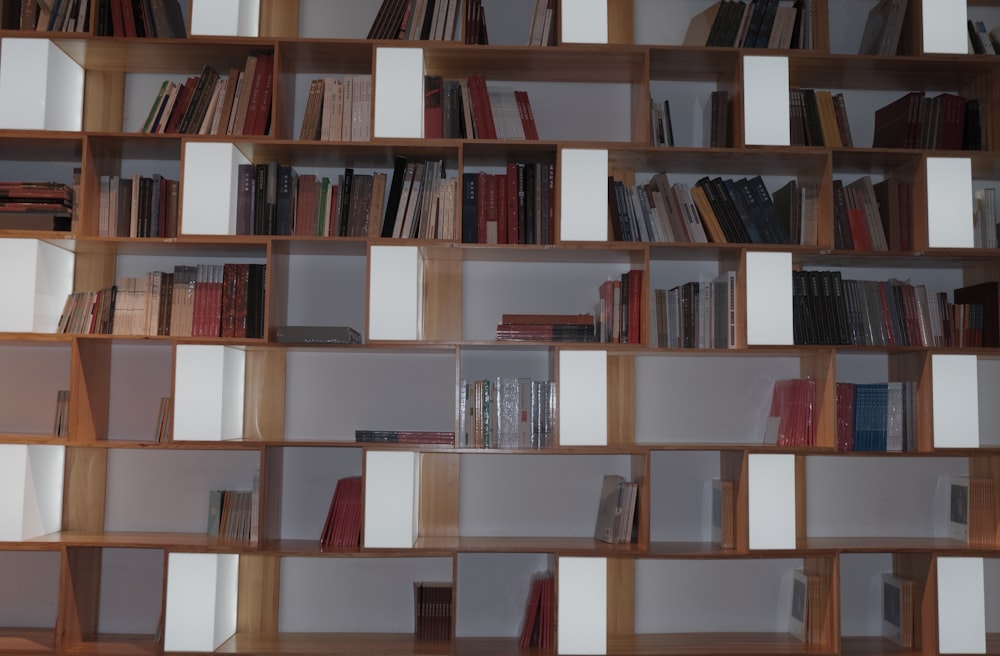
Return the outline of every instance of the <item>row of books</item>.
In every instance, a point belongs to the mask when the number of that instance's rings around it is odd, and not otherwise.
[[[913,451],[917,449],[916,400],[916,383],[909,381],[894,381],[886,383],[836,383],[837,428],[836,432],[837,450],[843,452],[890,452]]]
[[[648,183],[629,185],[609,175],[608,182],[608,197],[611,231],[616,241],[657,242],[694,242],[705,243],[710,240],[694,201],[691,188],[682,182],[671,185],[665,173],[658,173],[651,177]]]
[[[955,289],[953,303],[945,292],[930,293],[924,285],[915,285],[899,280],[879,281],[844,279],[839,271],[793,271],[793,335],[796,344],[891,346],[998,346],[997,307],[997,282],[988,282]]]
[[[437,444],[455,446],[455,433],[451,431],[409,430],[382,430],[356,429],[355,434],[355,441],[359,443],[402,444]]]
[[[366,38],[371,39],[436,40],[458,40],[460,33],[459,22],[462,17],[462,2],[458,0],[383,0]],[[471,8],[466,6],[466,21],[468,24]]]
[[[362,480],[360,476],[341,478],[337,482],[320,538],[320,548],[343,547],[357,547],[360,543],[361,510],[362,498]]]
[[[408,161],[405,157],[397,156],[386,202],[385,217],[381,227],[381,236],[391,238],[456,239],[458,235],[457,219],[458,179],[446,177],[445,164],[442,160]]]
[[[597,342],[596,323],[594,314],[503,314],[495,335],[498,342],[531,342],[544,341],[567,342]]]
[[[415,636],[416,640],[441,641],[451,640],[452,631],[453,599],[453,585],[449,582],[414,582]]]
[[[508,162],[504,173],[493,174],[484,172],[462,173],[462,242],[467,243],[510,244],[553,244],[555,239],[555,168],[553,164],[533,162]]]
[[[684,45],[697,45],[752,48],[812,48],[812,3],[808,0],[791,1],[767,0],[723,0],[715,3],[691,20],[684,41]]]
[[[996,534],[994,488],[994,481],[990,478],[980,478],[965,476],[957,476],[946,479],[948,494],[948,536],[970,546],[992,548],[996,546]]]
[[[60,437],[64,437],[68,435],[69,431],[69,390],[57,390],[56,408],[53,425],[53,436]]]
[[[849,123],[844,94],[808,88],[792,87],[789,92],[790,144],[794,146],[822,146],[834,148],[853,146],[853,140]]]
[[[912,648],[914,644],[914,590],[913,581],[890,573],[884,573],[881,577],[881,597],[882,601],[881,626],[882,636],[905,648]]]
[[[528,46],[542,46],[555,45],[555,31],[556,21],[555,0],[535,0],[529,29]]]
[[[255,472],[251,490],[214,490],[210,492],[207,535],[229,540],[255,542],[258,536],[259,492],[259,474]]]
[[[771,402],[765,428],[764,442],[782,447],[816,446],[815,408],[816,404],[816,382],[814,378],[802,378],[786,379],[775,381],[773,385]]]
[[[470,74],[464,79],[448,79],[435,75],[425,75],[424,138],[443,138],[537,140],[539,136],[528,94],[524,91],[501,85],[488,85],[483,74]]]
[[[526,649],[536,647],[544,651],[548,651],[554,648],[555,602],[555,584],[554,577],[551,572],[546,571],[537,573],[532,577],[519,639],[519,649]]]
[[[154,237],[171,238],[177,236],[177,229],[179,198],[179,182],[157,174],[148,177],[137,174],[130,176],[100,176],[99,215],[99,236],[134,237]]]
[[[736,348],[736,271],[728,271],[713,280],[692,281],[666,289],[653,289],[656,345],[661,348]]]
[[[792,572],[792,593],[789,631],[805,643],[818,645],[825,644],[827,622],[826,611],[829,605],[830,583],[826,576],[810,573],[798,568]]]
[[[11,30],[73,32],[85,32],[89,30],[90,0],[5,0],[0,6],[0,29]],[[105,5],[110,0],[102,0]]]
[[[910,250],[914,247],[912,234],[913,218],[912,183],[894,178],[887,178],[875,184],[867,174],[848,184],[838,178],[833,181],[834,213],[834,242],[836,248],[863,251]]]
[[[638,483],[627,481],[622,475],[604,475],[599,501],[595,530],[595,540],[612,544],[630,543],[637,534],[633,528],[636,517],[635,513],[638,489]]]
[[[996,188],[977,189],[974,193],[974,248],[1000,248],[1000,240],[997,235],[1000,231],[1000,212],[997,205],[996,196]]]
[[[553,446],[557,415],[556,383],[552,381],[542,381],[523,378],[498,377],[493,379],[471,380],[460,379],[458,391],[459,417],[459,447],[466,448],[499,449],[539,449]]]
[[[165,443],[170,433],[172,421],[173,407],[173,401],[172,397],[161,397],[158,409],[154,432],[153,441],[157,443]]]
[[[230,69],[227,76],[222,76],[209,65],[204,67],[200,76],[190,76],[183,84],[165,79],[151,105],[140,132],[145,133],[170,133],[212,135],[267,135],[270,125],[273,84],[273,55],[268,53],[248,55],[243,71],[236,67]]]
[[[644,271],[639,269],[633,269],[615,278],[607,280],[600,285],[598,290],[599,300],[594,309],[595,331],[598,341],[606,343],[625,343],[638,344],[642,342],[642,326],[644,313],[642,308]]]
[[[968,19],[967,24],[969,39],[970,51],[976,54],[1000,54],[1000,27],[988,28],[984,21]]]
[[[859,48],[859,54],[878,55],[896,55],[898,51],[908,0],[879,0],[869,12],[863,32]]]
[[[982,100],[968,98],[952,93],[942,93],[929,98],[924,91],[913,91],[876,110],[875,116],[873,148],[906,148],[960,150],[986,150],[985,130],[983,124]]]
[[[205,265],[177,265],[172,272],[155,271],[139,277],[121,277],[114,286],[92,292],[77,292],[69,294],[56,333],[90,334],[231,337],[259,338],[263,336],[263,307],[265,264],[209,264]]]
[[[651,144],[655,146],[675,146],[671,117],[669,105],[669,101],[665,100],[661,103],[650,98],[650,126]]]
[[[178,0],[98,0],[97,27],[96,34],[100,36],[166,38],[186,38],[185,19]],[[81,11],[85,11],[87,0],[71,0],[74,4],[82,1]],[[65,3],[70,0],[61,0]]]
[[[327,77],[311,81],[299,134],[299,140],[344,141],[370,141],[372,84],[370,75],[346,75],[342,77]]]

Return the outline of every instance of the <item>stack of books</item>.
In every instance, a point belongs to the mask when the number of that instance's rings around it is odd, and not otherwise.
[[[595,319],[593,314],[503,314],[501,323],[497,326],[496,341],[517,342],[552,341],[557,342],[596,342]]]
[[[771,402],[766,424],[764,442],[782,447],[816,446],[815,410],[816,402],[816,380],[811,378],[798,378],[774,381]]]
[[[359,443],[399,444],[436,444],[454,446],[455,442],[455,433],[451,431],[407,430],[379,430],[357,429],[355,433],[355,441]]]
[[[360,476],[338,479],[321,535],[320,544],[321,548],[340,547],[357,547],[360,542],[362,480]]]
[[[0,183],[0,230],[9,229],[56,231],[69,231],[71,227],[71,219],[74,209],[74,189],[69,185],[57,182],[28,182],[13,181]]]

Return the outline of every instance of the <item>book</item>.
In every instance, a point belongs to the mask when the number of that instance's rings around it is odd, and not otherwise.
[[[884,573],[881,578],[881,589],[882,595],[881,618],[882,636],[905,648],[912,648],[914,639],[914,593],[912,581],[889,573]]]
[[[276,338],[279,343],[296,344],[362,344],[362,336],[354,329],[347,326],[304,326],[300,325],[292,326],[286,325],[278,327],[276,334]]]
[[[602,482],[595,529],[595,539],[601,542],[612,543],[626,543],[631,542],[638,484],[626,481],[623,477],[616,475],[605,475]]]

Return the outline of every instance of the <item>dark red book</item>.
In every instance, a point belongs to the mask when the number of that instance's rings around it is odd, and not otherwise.
[[[439,76],[427,75],[425,79],[424,114],[424,138],[433,139],[442,137],[443,131],[443,114],[442,95],[443,79]]]
[[[643,275],[643,270],[633,269],[628,272],[628,331],[627,335],[628,343],[632,344],[636,344],[640,343],[641,336],[642,314],[642,300],[644,297],[642,293]]]
[[[954,304],[982,305],[982,347],[995,347],[1000,346],[1000,282],[991,281],[954,289]]]
[[[268,134],[268,125],[271,113],[273,89],[273,55],[269,54],[258,55],[257,67],[255,71],[255,82],[259,71],[261,75],[261,87],[258,97],[253,126],[251,131],[243,134],[264,135]]]
[[[507,208],[506,207],[507,226],[506,243],[511,244],[519,244],[519,219],[518,210],[519,206],[518,202],[517,163],[508,163],[506,167],[506,173],[505,177],[506,187],[505,196]]]
[[[541,602],[541,595],[542,587],[540,578],[536,577],[532,579],[519,641],[519,647],[524,650],[533,645],[537,645],[538,630]]]
[[[854,450],[854,383],[836,383],[837,426],[836,430],[837,450],[841,452],[850,452]]]
[[[257,114],[260,109],[260,98],[264,83],[265,71],[264,69],[268,67],[265,61],[265,55],[257,55],[253,74],[252,78],[249,82],[249,93],[246,113],[245,115],[241,134],[246,135],[252,134],[257,124]],[[240,93],[247,93],[247,83],[245,80],[243,89]]]
[[[467,76],[467,84],[469,88],[477,134],[475,138],[486,139],[496,139],[497,135],[486,83],[485,76],[477,74]]]
[[[526,91],[515,90],[514,94],[525,137],[528,140],[538,140],[539,138],[536,125],[535,120],[528,95]]]
[[[123,22],[124,35],[128,37],[134,37],[138,36],[132,4],[131,0],[117,0],[121,5],[122,18]]]
[[[234,327],[233,336],[238,338],[247,337],[247,321],[249,277],[249,264],[237,264],[237,272],[235,298]]]
[[[911,92],[876,111],[874,129],[873,148],[914,148],[920,146],[920,106],[924,97],[924,92]]]
[[[492,176],[495,186],[494,194],[495,198],[497,226],[497,244],[507,244],[508,224],[507,215],[508,211],[507,186],[507,178],[506,174],[496,174]]]
[[[477,182],[477,193],[476,197],[477,205],[477,243],[487,243],[487,213],[488,205],[486,188],[490,182],[490,175],[484,172],[479,172]]]
[[[177,133],[179,124],[188,107],[191,102],[199,80],[198,76],[188,77],[187,80],[178,92],[178,96],[171,111],[170,115],[167,121],[164,133]]]

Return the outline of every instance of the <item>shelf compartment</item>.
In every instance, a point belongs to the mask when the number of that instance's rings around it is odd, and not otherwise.
[[[68,547],[66,553],[70,594],[62,602],[61,612],[64,619],[62,637],[64,646],[75,653],[98,654],[108,653],[125,654],[156,654],[158,641],[155,635],[161,622],[165,557],[161,549],[127,549],[88,547]]]
[[[0,600],[0,653],[54,653],[56,617],[59,600],[60,554],[56,551],[32,550],[6,551],[0,551],[0,576],[5,582],[5,593]]]
[[[0,415],[3,419],[0,428],[5,435],[37,441],[66,437],[55,435],[54,420],[58,411],[58,391],[70,389],[72,348],[70,343],[59,341],[29,341],[25,342],[0,341],[0,370],[5,374],[0,376]],[[29,379],[22,375],[26,371],[32,371],[33,375]],[[66,417],[67,426],[70,417]]]

